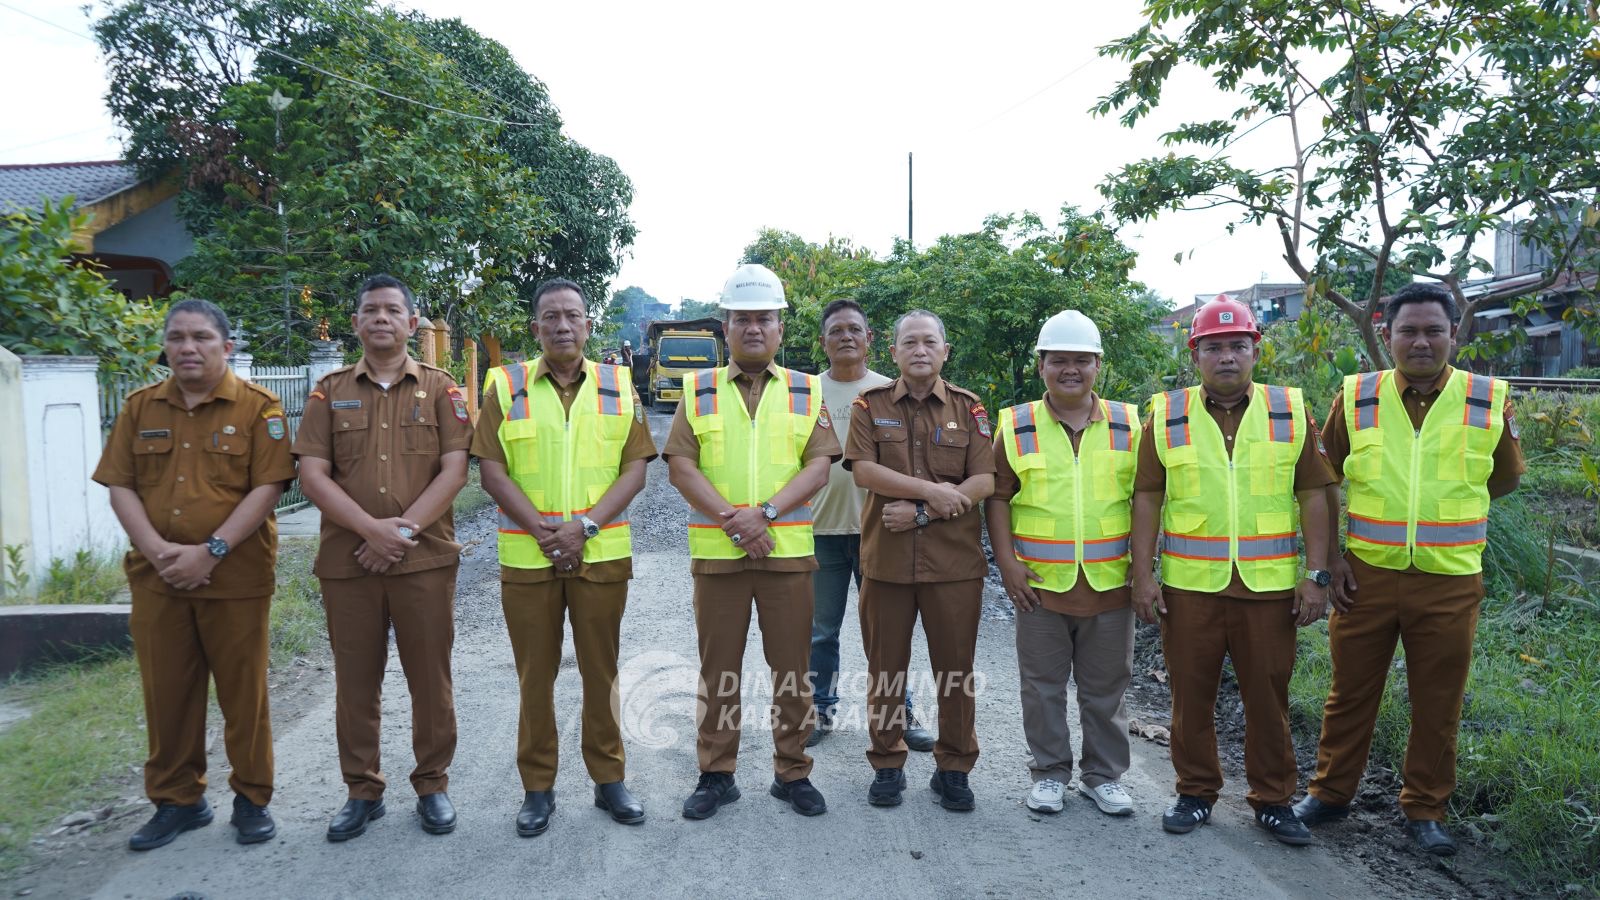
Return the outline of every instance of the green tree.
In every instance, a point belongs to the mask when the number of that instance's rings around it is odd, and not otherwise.
[[[104,374],[144,372],[155,362],[161,346],[163,309],[149,302],[124,299],[101,274],[74,260],[74,233],[88,226],[89,214],[73,212],[74,199],[70,196],[55,204],[47,200],[39,211],[8,212],[0,222],[0,344],[18,355],[77,355],[98,357]]]
[[[790,232],[769,228],[762,231],[755,241],[745,247],[741,262],[762,264],[773,270],[783,282],[790,312],[786,315],[783,355],[788,365],[803,368],[825,365],[826,358],[819,343],[821,311],[832,300],[853,296],[880,265],[868,250],[855,247],[847,240],[830,236],[824,244],[812,244]]]
[[[1592,208],[1600,178],[1600,106],[1594,94],[1600,59],[1592,8],[1573,0],[1416,0],[1396,6],[1369,0],[1283,0],[1266,4],[1219,0],[1148,0],[1144,26],[1100,51],[1130,64],[1126,75],[1094,109],[1132,127],[1160,103],[1168,80],[1201,71],[1238,102],[1229,118],[1186,123],[1162,136],[1174,152],[1126,164],[1101,185],[1113,212],[1123,220],[1145,220],[1167,211],[1229,206],[1240,212],[1239,224],[1269,224],[1279,231],[1289,267],[1354,323],[1372,360],[1385,360],[1371,317],[1393,271],[1442,283],[1455,294],[1463,311],[1463,340],[1475,309],[1542,291],[1592,250],[1598,213]],[[1554,249],[1555,263],[1537,282],[1494,290],[1466,303],[1461,287],[1476,272],[1489,271],[1479,249],[1516,212],[1531,213],[1531,239]],[[1363,301],[1335,285],[1336,275],[1359,261],[1371,277]],[[1259,142],[1282,141],[1272,164],[1253,165]]]
[[[702,301],[685,298],[679,303],[674,315],[675,319],[686,320],[704,318],[722,318],[722,311],[719,305],[713,301]]]
[[[654,311],[659,308],[660,301],[640,287],[630,286],[614,293],[599,329],[606,335],[605,342],[619,344],[625,340],[631,341],[634,348],[642,346],[644,331],[650,321],[658,317]]]

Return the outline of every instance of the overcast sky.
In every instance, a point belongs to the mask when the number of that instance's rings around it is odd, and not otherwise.
[[[793,4],[534,3],[522,9],[489,0],[420,0],[411,6],[435,17],[455,16],[506,45],[526,70],[546,83],[572,137],[617,161],[636,186],[633,216],[640,234],[613,287],[638,285],[663,300],[711,299],[761,227],[785,228],[815,242],[836,234],[881,254],[906,232],[906,153],[915,152],[915,239],[923,247],[941,234],[974,231],[988,213],[1034,210],[1050,222],[1063,202],[1091,210],[1103,203],[1095,186],[1122,163],[1165,151],[1156,138],[1180,119],[1223,117],[1231,107],[1197,73],[1175,85],[1158,116],[1132,131],[1086,111],[1122,73],[1121,63],[1097,57],[1094,49],[1137,28],[1139,3],[999,2],[989,4],[836,2]],[[121,152],[116,127],[104,110],[105,71],[77,0],[0,0],[0,83],[6,84],[0,128],[0,163],[111,159]],[[1293,281],[1270,228],[1222,229],[1230,214],[1171,213],[1153,223],[1125,225],[1121,237],[1140,253],[1134,277],[1182,304],[1193,295],[1242,288],[1260,280]],[[1284,146],[1263,129],[1258,160],[1282,161]],[[81,36],[41,23],[7,6],[15,6]]]

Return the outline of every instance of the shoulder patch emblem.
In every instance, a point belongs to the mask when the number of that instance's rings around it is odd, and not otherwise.
[[[985,437],[990,437],[992,432],[987,412],[982,403],[978,402],[973,404],[971,411],[978,429],[979,433]]]
[[[862,409],[869,409],[869,404],[865,397],[859,395],[852,401],[852,405],[856,406]]]
[[[267,419],[278,417],[280,418],[284,416],[284,411],[281,406],[271,406],[263,411],[262,418]]]
[[[286,425],[285,420],[281,413],[266,417],[266,426],[269,437],[274,440],[282,440],[286,434]]]
[[[465,398],[458,387],[453,386],[448,389],[447,393],[451,400],[453,414],[459,422],[466,423],[470,421],[470,416]]]
[[[1514,440],[1520,440],[1520,431],[1516,417],[1514,412],[1506,415],[1506,427],[1510,437]]]
[[[833,426],[832,424],[831,415],[828,410],[825,402],[822,404],[817,424],[820,427],[831,430]]]
[[[313,389],[308,395],[308,399],[326,400],[327,398],[323,392],[317,389]]]

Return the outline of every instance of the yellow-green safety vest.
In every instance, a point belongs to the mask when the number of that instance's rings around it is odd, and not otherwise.
[[[698,467],[724,499],[737,508],[765,503],[803,469],[803,451],[817,423],[823,402],[819,377],[783,368],[779,382],[765,387],[752,421],[743,396],[732,380],[733,366],[691,372],[683,377],[685,415],[699,443]],[[814,555],[812,511],[809,501],[768,524],[774,542],[773,557],[802,557]],[[692,559],[739,559],[747,556],[712,519],[691,508],[687,530]]]
[[[1229,584],[1234,566],[1248,589],[1260,592],[1292,589],[1298,581],[1299,557],[1297,536],[1299,513],[1294,487],[1295,468],[1306,441],[1302,392],[1298,388],[1255,385],[1235,436],[1230,458],[1221,429],[1205,408],[1201,387],[1155,394],[1152,399],[1157,454],[1167,473],[1162,522],[1162,582],[1176,588],[1209,593],[1220,592]]]
[[[1080,566],[1092,589],[1106,591],[1127,584],[1131,503],[1140,433],[1135,405],[1099,399],[1105,419],[1089,423],[1075,451],[1069,437],[1055,422],[1042,400],[1003,409],[997,439],[1021,486],[1009,504],[1015,556],[1043,580],[1040,588],[1064,593],[1076,585]]]
[[[1343,466],[1348,502],[1347,547],[1357,556],[1374,567],[1404,571],[1411,566],[1433,574],[1470,575],[1481,571],[1490,502],[1487,484],[1493,468],[1493,454],[1503,431],[1508,382],[1455,369],[1419,429],[1414,428],[1397,388],[1393,370],[1346,376],[1343,409],[1351,450]]]
[[[488,383],[505,415],[497,434],[507,460],[508,474],[534,505],[547,525],[556,525],[587,513],[618,478],[622,453],[636,413],[631,383],[624,368],[584,360],[585,375],[568,413],[551,378],[531,379],[538,361],[515,363],[489,371]],[[532,536],[500,510],[498,548],[501,565],[515,568],[538,569],[552,566]],[[631,531],[627,519],[601,523],[600,534],[584,543],[583,561],[593,563],[626,558],[631,555]]]

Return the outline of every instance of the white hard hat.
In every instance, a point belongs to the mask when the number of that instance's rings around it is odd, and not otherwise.
[[[1044,323],[1039,334],[1036,351],[1075,351],[1099,354],[1103,352],[1099,330],[1092,320],[1079,311],[1067,310],[1053,316]]]
[[[626,348],[631,348],[631,340],[624,340],[622,346]]]
[[[781,280],[769,269],[759,264],[745,264],[740,267],[726,281],[720,297],[720,308],[727,310],[782,310],[788,308]]]

